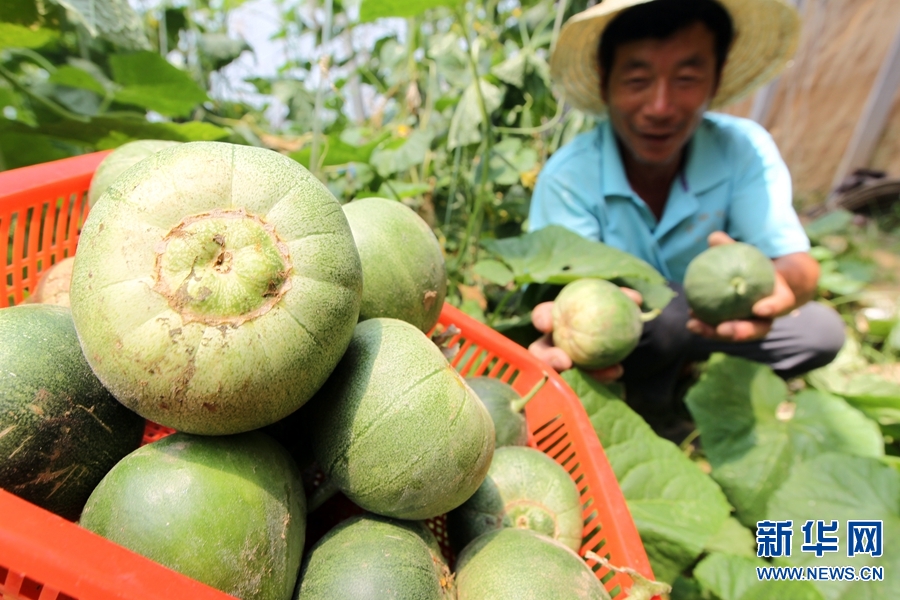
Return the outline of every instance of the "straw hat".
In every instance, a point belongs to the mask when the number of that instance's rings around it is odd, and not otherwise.
[[[730,13],[736,33],[724,69],[718,92],[712,103],[712,107],[721,107],[741,98],[776,75],[786,64],[795,51],[799,37],[800,21],[797,11],[783,0],[717,0]],[[596,114],[603,112],[605,106],[600,96],[598,49],[600,38],[607,24],[623,10],[652,0],[606,0],[570,18],[562,29],[550,62],[552,78],[571,105],[587,113]]]

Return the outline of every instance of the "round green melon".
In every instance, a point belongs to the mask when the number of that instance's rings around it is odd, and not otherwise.
[[[331,482],[357,505],[373,513],[404,519],[426,519],[448,512],[469,498],[485,478],[494,449],[494,431],[490,415],[460,374],[451,366],[436,345],[424,333],[409,323],[394,319],[375,318],[358,323],[350,345],[332,375],[310,404],[313,450],[318,463]]]
[[[133,165],[161,150],[180,144],[182,142],[162,140],[138,140],[123,144],[106,156],[98,166],[92,178],[88,193],[88,203],[92,207],[117,177]]]
[[[212,437],[176,433],[141,448],[126,456],[105,476],[89,498],[80,521],[81,526],[150,559],[243,600],[285,600],[291,597],[299,573],[305,537],[305,499],[296,465],[279,444],[259,431],[230,436]]]
[[[553,344],[564,351],[572,360],[574,365],[586,369],[600,369],[619,363],[637,347],[643,328],[642,314],[638,305],[614,284],[604,280],[585,278],[567,284],[555,299],[553,306]]]
[[[527,422],[522,412],[522,398],[512,386],[495,378],[483,376],[465,378],[468,384],[486,407],[491,416],[495,431],[495,446],[523,446],[527,443],[528,435]]]
[[[752,318],[752,307],[759,300],[774,293],[775,271],[773,262],[753,245],[737,242],[710,247],[698,255],[688,264],[683,283],[686,299],[696,318],[712,326],[730,320]]]
[[[447,274],[441,246],[428,224],[411,209],[397,201],[380,198],[367,198],[353,201],[343,206],[359,251],[362,264],[364,285],[359,320],[384,317],[405,320],[426,333],[437,323],[447,291]]]
[[[526,446],[509,446],[496,449],[487,477],[473,496],[459,507],[448,514],[448,532],[453,547],[459,551],[475,538],[484,533],[506,527],[515,527],[533,530],[557,540],[576,551],[581,548],[583,523],[581,499],[575,484],[564,468],[543,452]]]
[[[514,528],[505,528],[481,535],[470,543],[459,555],[456,565],[457,600],[610,600],[609,595],[588,565],[574,551],[557,541],[531,530]]]
[[[409,600],[455,600],[452,575],[441,555],[433,536],[425,525],[417,521],[398,521],[374,515],[364,515],[351,518],[337,525],[309,551],[304,561],[295,600]]]
[[[39,281],[32,294],[26,299],[25,303],[47,304],[70,307],[69,292],[74,262],[74,257],[68,257],[56,263],[42,273]]]
[[[58,306],[35,304],[0,309],[0,487],[45,509],[71,520],[76,520],[91,492],[107,472],[123,457],[141,444],[145,420],[115,400],[92,372],[81,351],[69,309]]]
[[[357,321],[362,283],[361,266],[350,228],[336,199],[326,187],[295,161],[274,151],[216,142],[191,142],[163,150],[137,164],[115,181],[104,196],[114,201],[97,203],[90,213],[80,237],[70,293],[73,318],[86,358],[102,382],[122,403],[152,421],[180,431],[212,435],[237,433],[269,425],[301,407],[324,382],[346,349]]]

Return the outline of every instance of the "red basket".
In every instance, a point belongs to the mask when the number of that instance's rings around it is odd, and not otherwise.
[[[650,564],[613,472],[579,399],[559,375],[519,345],[446,304],[438,322],[444,329],[454,324],[460,331],[448,343],[460,345],[452,364],[465,376],[486,375],[509,383],[523,395],[544,377],[549,379],[525,409],[531,444],[552,457],[570,473],[582,496],[584,524],[582,554],[590,550],[621,567],[629,567],[652,579]],[[0,490],[0,595],[5,600],[91,600],[181,598],[195,600],[222,600],[231,597],[149,560],[12,495]],[[97,153],[0,173],[0,308],[22,302],[26,291],[35,289],[40,272],[75,252],[79,231],[88,211],[86,194],[93,172],[106,153]],[[623,600],[632,584],[631,578],[591,563],[614,600]],[[167,433],[149,422],[144,442],[151,442]],[[446,547],[446,533],[437,521],[437,532]]]

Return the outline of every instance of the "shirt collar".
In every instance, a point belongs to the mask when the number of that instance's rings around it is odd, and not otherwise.
[[[713,124],[704,118],[689,143],[687,165],[677,180],[677,185],[687,187],[685,191],[695,195],[710,189],[727,179],[728,171],[726,160],[714,139]],[[612,196],[635,197],[624,171],[624,167],[614,133],[608,119],[604,119],[599,126],[599,143],[602,151],[603,191],[605,197]]]

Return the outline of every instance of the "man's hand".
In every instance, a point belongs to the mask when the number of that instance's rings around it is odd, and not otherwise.
[[[538,304],[532,311],[532,320],[534,327],[544,335],[529,346],[529,351],[537,357],[550,365],[555,370],[560,372],[573,368],[572,359],[561,349],[554,346],[552,341],[553,321],[552,315],[553,301]],[[610,383],[622,376],[624,370],[619,363],[605,368],[586,372],[600,383]],[[640,293],[624,286],[621,290],[638,304],[642,305],[642,297]]]
[[[772,294],[756,302],[751,309],[756,318],[749,319],[725,321],[714,327],[695,318],[688,319],[687,328],[693,333],[711,339],[726,341],[739,342],[757,340],[766,336],[771,329],[775,318],[789,313],[797,307],[798,303],[794,292],[783,275],[776,268],[775,275],[775,286]],[[710,234],[707,241],[710,247],[717,245],[734,243],[733,239],[723,232],[718,231]]]

